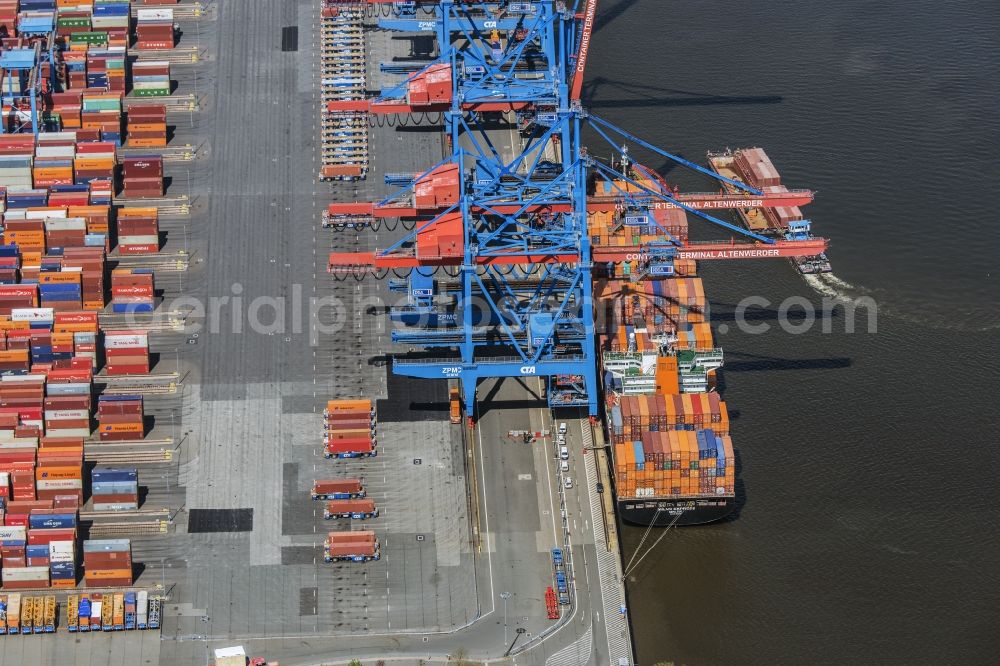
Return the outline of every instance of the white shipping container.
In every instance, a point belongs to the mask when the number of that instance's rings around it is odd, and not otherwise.
[[[56,479],[54,480],[36,480],[36,490],[77,490],[82,489],[82,479]]]
[[[148,335],[118,335],[106,334],[105,339],[105,349],[112,349],[137,348],[148,348]]]
[[[11,310],[11,321],[18,321],[53,322],[54,312],[53,308],[15,308]]]
[[[142,625],[146,625],[148,616],[148,592],[144,590],[140,590],[137,594],[137,602],[136,607],[137,609],[138,623]]]
[[[45,132],[38,135],[36,140],[39,145],[43,145],[49,143],[69,141],[76,141],[76,131],[62,131],[60,132]],[[89,7],[92,3],[89,4],[81,3],[82,7]]]
[[[159,238],[155,235],[138,235],[136,236],[119,236],[119,245],[159,245]]]
[[[153,8],[145,9],[140,8],[137,12],[137,21],[141,23],[149,21],[173,21],[173,8],[151,9]]]
[[[36,147],[35,154],[36,157],[56,158],[66,158],[71,159],[75,157],[75,145],[65,145],[67,146],[58,145],[48,146],[39,141],[39,145]]]
[[[53,541],[49,543],[50,562],[74,562],[74,541]]]
[[[92,16],[91,21],[92,28],[96,30],[102,28],[129,28],[129,16],[110,16],[106,17],[96,16]]]
[[[81,419],[88,418],[89,416],[89,410],[85,409],[80,409],[78,410],[46,410],[44,413],[45,420]]]
[[[85,438],[90,436],[91,432],[90,428],[65,428],[49,427],[46,433],[48,436],[55,437],[81,437]]]
[[[4,584],[11,582],[38,581],[43,581],[48,582],[49,578],[49,567],[4,567],[2,571],[2,579]]]
[[[8,441],[4,441],[0,444],[0,448],[5,449],[37,448],[38,438],[12,438]],[[13,435],[12,431],[8,431]]]
[[[101,620],[102,600],[91,600],[91,612],[90,616],[91,620],[91,628],[95,627],[95,622],[98,626]]]
[[[169,77],[163,77],[163,80],[143,82],[133,81],[133,90],[152,90],[169,89],[170,85]]]
[[[66,210],[55,211],[53,210],[44,210],[40,211],[25,211],[24,218],[22,219],[64,219],[68,217],[68,214]]]
[[[51,396],[60,395],[86,395],[90,393],[92,385],[84,383],[68,383],[60,384],[56,384],[48,384],[46,388],[47,394]],[[92,358],[96,357],[96,352],[87,352],[85,355],[77,351],[76,356],[83,356],[88,355]]]
[[[138,509],[138,503],[93,503],[93,511],[133,511]]]
[[[29,374],[25,375],[5,375],[0,377],[0,381],[7,382],[19,382],[44,384],[46,381],[46,376],[41,374]]]
[[[84,540],[83,547],[84,552],[126,552],[130,551],[130,539],[101,539],[97,540]]]
[[[86,231],[87,225],[86,220],[82,218],[68,218],[60,219],[53,217],[47,217],[44,222],[44,227],[46,231]]]
[[[27,536],[27,526],[0,526],[0,540],[26,540]]]

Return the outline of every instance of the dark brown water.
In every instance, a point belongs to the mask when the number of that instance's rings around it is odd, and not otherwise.
[[[817,201],[805,209],[819,234],[829,237],[836,279],[810,284],[781,261],[703,265],[715,323],[729,328],[715,336],[728,355],[723,393],[733,413],[745,503],[733,522],[670,532],[631,575],[629,588],[640,663],[717,664],[796,663],[994,663],[1000,646],[1000,429],[997,413],[1000,366],[1000,249],[995,193],[1000,177],[1000,6],[988,1],[924,2],[683,3],[660,0],[602,0],[586,91],[593,112],[701,163],[706,150],[759,144],[766,149],[788,185],[817,189]],[[777,307],[789,295],[820,305],[824,295],[872,298],[878,307],[877,331],[848,333],[842,310],[797,336],[777,329]],[[772,306],[751,311],[752,323],[772,325],[768,334],[747,334],[732,321],[733,306],[751,294],[766,297]],[[706,189],[707,180],[673,169],[666,176],[688,189]],[[624,534],[627,561],[645,531],[630,527]],[[728,237],[696,221],[699,237]]]

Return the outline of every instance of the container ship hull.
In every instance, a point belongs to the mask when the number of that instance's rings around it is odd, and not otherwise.
[[[722,520],[731,514],[735,509],[735,496],[725,495],[718,497],[654,498],[642,499],[618,499],[618,514],[624,522],[635,525],[660,527],[701,525]]]
[[[624,522],[646,526],[697,525],[722,520],[735,509],[735,457],[730,434],[727,405],[715,391],[715,371],[722,366],[723,351],[715,345],[707,311],[707,300],[695,261],[675,258],[667,263],[635,261],[600,267],[594,288],[600,367],[604,385],[604,425],[611,455],[617,511]],[[594,245],[640,245],[660,241],[664,230],[682,242],[687,240],[687,217],[682,209],[647,208],[631,203],[613,211],[596,211],[589,216],[588,227]],[[634,175],[649,188],[659,187],[640,169]],[[627,189],[628,183],[618,182],[619,191]]]

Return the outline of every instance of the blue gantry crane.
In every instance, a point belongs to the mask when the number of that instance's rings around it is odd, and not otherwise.
[[[661,228],[656,242],[642,247],[643,271],[650,276],[671,275],[674,261],[700,251],[707,258],[751,257],[763,247],[769,257],[816,254],[813,247],[827,243],[809,236],[780,240],[758,235],[706,213],[703,209],[735,207],[749,196],[761,198],[763,205],[782,205],[793,195],[774,197],[661,150],[602,119],[588,115],[578,102],[596,8],[596,0],[515,2],[419,1],[395,5],[393,15],[378,21],[382,28],[435,35],[440,56],[415,70],[400,68],[406,79],[369,100],[328,102],[327,112],[426,117],[428,112],[440,112],[452,153],[422,173],[385,175],[394,192],[378,202],[330,204],[324,216],[324,226],[355,228],[391,219],[410,221],[409,231],[388,247],[369,253],[331,253],[328,271],[341,275],[396,275],[389,288],[407,294],[406,303],[390,310],[390,318],[401,326],[392,331],[392,341],[425,351],[395,358],[392,372],[413,377],[459,379],[468,416],[474,415],[476,384],[488,377],[545,377],[550,406],[585,406],[593,417],[599,412],[592,279],[594,262],[625,262],[636,249],[592,246],[587,226],[589,204],[597,210],[624,210],[621,223],[657,227],[650,210],[655,205],[677,206],[747,241],[692,246]],[[629,160],[628,142],[732,185],[737,194],[680,195]],[[609,164],[593,159],[581,143],[581,126],[586,123],[620,155]],[[516,131],[502,124],[516,119]],[[372,5],[390,5],[382,0],[367,0]]]

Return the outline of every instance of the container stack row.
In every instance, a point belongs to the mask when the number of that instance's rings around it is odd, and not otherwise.
[[[0,135],[0,212],[3,216],[2,243],[18,245],[16,250],[4,251],[4,267],[15,260],[24,277],[30,279],[40,270],[42,257],[57,263],[71,249],[70,256],[84,248],[92,251],[112,249],[114,218],[111,206],[118,170],[115,143],[79,140],[82,131],[41,134],[37,139],[30,135]],[[160,251],[155,207],[137,209],[118,208],[118,240],[122,254],[146,254]],[[162,155],[134,155],[123,158],[121,167],[125,197],[136,199],[162,197],[165,190]],[[158,111],[150,116],[137,115],[137,119],[151,121],[136,124],[143,129],[142,140],[161,145],[166,143],[165,115]]]
[[[81,128],[98,130],[98,139],[122,143],[122,101],[127,89],[132,96],[141,97],[169,94],[170,85],[162,82],[162,76],[169,76],[160,63],[156,72],[149,71],[153,63],[139,62],[130,67],[128,49],[130,40],[131,0],[103,0],[72,2],[60,0],[3,0],[0,4],[0,29],[8,39],[22,38],[4,48],[10,61],[26,68],[35,64],[34,44],[28,41],[42,35],[55,37],[43,41],[43,50],[38,62],[38,76],[42,81],[55,81],[37,102],[42,129],[46,131]],[[173,8],[145,6],[138,10],[136,23],[137,49],[169,49],[174,47]],[[9,76],[4,79],[3,130],[7,133],[24,131],[22,118],[32,111],[25,97],[27,77]]]
[[[82,544],[84,571],[84,584],[89,587],[124,587],[133,584],[133,571],[131,553],[131,544],[129,539],[106,539],[102,540],[85,540]]]
[[[710,428],[693,431],[672,431],[644,432],[640,440],[615,444],[614,460],[617,487],[620,497],[646,497],[676,495],[720,495],[733,494],[735,487],[735,459],[730,436],[718,435]]]
[[[127,110],[127,145],[131,148],[151,148],[166,147],[167,141],[166,106],[159,104],[130,105]]]
[[[160,246],[158,219],[158,209],[154,207],[131,208],[118,208],[116,217],[117,237],[117,245],[119,254],[126,255],[153,254],[159,252]]]
[[[377,432],[377,422],[374,406],[371,400],[365,399],[329,400],[324,413],[324,434],[325,458],[346,458],[376,456]]]
[[[97,337],[98,329],[97,312],[55,312],[52,308],[12,307],[3,315],[4,306],[0,305],[0,372],[3,376],[1,385],[12,386],[14,382],[39,382],[44,385],[49,378],[50,389],[64,393],[75,390],[61,385],[64,381],[85,382],[88,395],[89,383],[97,363]],[[0,286],[0,302],[22,298],[37,302],[36,285]]]
[[[94,468],[91,473],[91,491],[94,511],[129,511],[138,509],[138,470],[134,468]]]
[[[136,97],[160,97],[169,96],[171,92],[170,67],[168,61],[137,61],[132,66],[132,95]]]
[[[72,496],[77,504],[82,503],[83,493],[83,463],[84,447],[82,438],[46,437],[29,436],[20,437],[15,436],[0,444],[0,496],[9,501],[67,503]],[[21,430],[37,433],[37,429],[22,426]]]
[[[0,552],[2,556],[0,563],[0,578],[4,590],[75,587],[77,562],[76,547],[78,520],[77,507],[67,508],[30,508],[25,505],[46,504],[43,502],[16,502],[4,514],[4,524],[0,529]]]
[[[100,362],[99,354],[101,338],[96,312],[78,311],[56,312],[53,308],[13,307],[6,308],[0,303],[0,372],[3,382],[47,382],[49,393],[65,394],[77,389],[63,384],[85,382],[81,392],[90,392],[90,381]],[[148,334],[146,330],[114,330],[103,334],[103,345],[106,358],[105,371],[109,374],[148,374],[150,368]],[[38,301],[35,285],[0,286],[0,302],[20,299]]]
[[[97,129],[82,129],[71,131],[43,133],[37,136],[19,134],[0,136],[0,187],[4,188],[4,211],[43,207],[60,204],[58,194],[75,194],[73,205],[91,205],[110,204],[110,197],[105,198],[103,193],[113,188],[116,164],[116,141],[99,139],[101,132]],[[79,202],[83,193],[89,194],[85,201]]]
[[[347,111],[331,111],[326,106],[329,101],[356,101],[363,104],[367,94],[365,39],[363,24],[364,11],[361,6],[340,6],[335,2],[325,2],[321,10],[321,39],[319,53],[321,69],[321,91],[323,107],[321,114],[321,166],[320,177],[325,180],[357,180],[365,177],[368,169],[369,120],[367,110]]]
[[[122,159],[123,167],[123,195],[128,199],[145,198],[156,198],[164,196],[164,184],[163,157],[158,155],[145,155],[141,156],[129,156]]]
[[[144,330],[117,330],[104,333],[104,343],[106,358],[105,372],[109,375],[137,375],[150,374],[150,361],[148,332]]]
[[[111,278],[111,303],[112,311],[118,313],[151,312],[155,309],[154,282],[154,276],[153,269],[141,268],[132,269],[120,268],[112,271]]]
[[[136,25],[136,50],[166,50],[173,49],[175,45],[174,16],[172,7],[143,7],[137,10]],[[169,4],[163,1],[154,3],[147,0],[143,5],[158,4]]]
[[[695,430],[702,428],[710,428],[720,435],[729,435],[729,417],[726,405],[717,392],[709,393],[679,394],[666,395],[657,393],[633,396],[623,396],[608,410],[613,443],[639,440],[644,432]]]
[[[101,395],[98,400],[98,433],[101,441],[128,441],[141,440],[144,436],[144,426],[143,399],[141,395]]]

